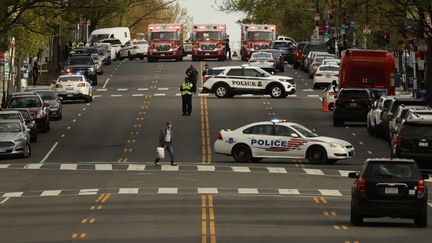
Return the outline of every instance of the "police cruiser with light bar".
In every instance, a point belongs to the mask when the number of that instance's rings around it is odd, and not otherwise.
[[[284,98],[296,92],[296,84],[292,77],[273,75],[258,67],[243,65],[245,66],[235,66],[223,67],[225,68],[221,73],[206,80],[203,86],[203,93],[214,93],[219,98],[230,98],[238,94],[268,94],[275,98]]]
[[[354,157],[354,148],[349,142],[335,138],[320,136],[314,133],[307,128],[299,124],[285,121],[286,120],[274,120],[266,122],[259,122],[246,125],[234,130],[221,130],[214,145],[214,149],[215,153],[233,156],[236,162],[257,162],[265,158],[273,158],[308,159],[311,164],[333,164],[338,160],[348,159]]]

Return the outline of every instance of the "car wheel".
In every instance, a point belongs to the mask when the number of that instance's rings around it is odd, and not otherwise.
[[[425,211],[420,215],[417,216],[414,220],[414,222],[417,226],[422,228],[427,227],[427,210],[423,210]]]
[[[249,147],[245,145],[238,145],[234,147],[232,151],[232,154],[236,162],[245,163],[251,162],[252,160],[252,155],[251,151]]]
[[[31,148],[30,144],[26,143],[26,146],[24,150],[23,157],[24,158],[28,158],[31,154]]]
[[[355,226],[361,226],[363,223],[363,218],[360,213],[359,213],[357,208],[356,208],[352,205],[351,204],[350,220],[351,224]]]
[[[215,90],[214,94],[215,92],[216,97],[221,98],[226,98],[230,96],[230,92],[228,86],[224,84],[220,84],[216,85],[216,86],[214,90]]]
[[[272,98],[281,98],[283,95],[284,94],[283,87],[282,87],[279,85],[274,85],[270,87],[270,94]]]
[[[327,160],[327,154],[324,148],[320,146],[311,146],[307,151],[306,156],[310,163],[313,164],[325,164]]]

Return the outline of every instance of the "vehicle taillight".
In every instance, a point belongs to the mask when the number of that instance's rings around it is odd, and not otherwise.
[[[223,47],[224,46],[220,43],[218,43],[216,47],[219,49],[222,49]]]
[[[362,178],[360,178],[357,183],[357,185],[359,192],[364,192],[362,193],[366,192],[366,181]]]
[[[313,66],[320,66],[322,64],[318,63],[313,63]]]
[[[425,190],[424,181],[425,180],[420,179],[419,181],[418,179],[417,192],[417,196],[419,196],[420,193],[421,194],[423,194]],[[420,196],[423,196],[421,195]]]
[[[321,73],[315,73],[314,77],[315,76],[323,76],[323,74]]]
[[[395,143],[396,149],[399,149],[402,143],[402,136],[401,138],[400,134],[397,134],[396,141]]]
[[[211,76],[204,76],[204,82],[206,82],[210,77]]]
[[[81,87],[85,87],[86,86],[85,83],[80,83],[76,86]]]
[[[178,47],[178,45],[176,44],[172,44],[171,48],[173,49],[177,49]]]
[[[220,132],[219,131],[217,138],[217,140],[223,140],[223,138]]]
[[[199,44],[194,44],[193,47],[194,49],[198,49],[199,48]]]
[[[266,60],[269,62],[274,62],[274,59],[268,59],[270,60]]]

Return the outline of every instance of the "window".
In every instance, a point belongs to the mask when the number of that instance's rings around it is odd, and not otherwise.
[[[244,130],[243,133],[246,134],[264,135],[273,135],[273,130],[274,126],[272,125],[258,125],[254,126]]]
[[[318,135],[314,133],[305,127],[304,127],[300,125],[293,125],[292,128],[296,130],[304,136],[307,137],[317,137]]]
[[[339,98],[342,99],[369,99],[369,95],[367,91],[365,90],[346,90],[348,91],[343,91],[339,94]]]
[[[281,136],[292,137],[291,135],[294,133],[295,134],[297,134],[294,130],[288,127],[279,125],[275,127],[275,133],[277,136]]]
[[[392,178],[411,179],[415,179],[419,177],[418,173],[414,164],[407,163],[405,164],[372,162],[367,166],[365,176],[366,179],[371,178]]]
[[[247,33],[247,39],[250,40],[273,40],[273,38],[274,32],[264,32],[256,31],[252,31]]]
[[[273,57],[271,53],[261,52],[259,53],[253,53],[251,59],[273,59]]]
[[[244,74],[243,69],[237,68],[232,68],[234,69],[230,69],[227,73],[228,76],[244,76]]]
[[[225,70],[223,69],[209,69],[206,74],[209,75],[218,75],[223,71]]]
[[[262,75],[259,72],[254,69],[249,68],[245,68],[247,69],[244,69],[244,76],[251,77],[259,77]]]

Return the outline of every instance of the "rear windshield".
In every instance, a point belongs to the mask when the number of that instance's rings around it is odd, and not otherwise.
[[[416,123],[405,123],[403,129],[401,129],[400,133],[402,136],[406,136],[425,137],[432,137],[432,124]]]
[[[55,100],[55,97],[53,92],[49,91],[36,91],[37,94],[40,95],[43,100]]]
[[[271,54],[272,54],[273,57],[277,57],[281,56],[281,52],[277,50],[272,51],[268,50],[263,51]]]
[[[209,75],[217,75],[224,71],[223,69],[209,69],[206,74]]]
[[[108,40],[103,40],[102,43],[109,43],[113,45],[120,45],[122,44],[120,40],[116,39],[106,39]]]
[[[321,71],[339,71],[339,68],[338,67],[328,66],[322,66],[318,69]]]
[[[253,55],[252,53],[252,58],[259,59],[268,59],[273,58],[271,53],[254,53]]]
[[[419,178],[419,173],[415,164],[413,163],[396,163],[398,162],[386,163],[373,162],[368,164],[368,165],[363,176],[366,180],[369,179],[385,178],[408,179],[415,179]]]
[[[40,100],[40,98],[32,97],[20,97],[16,98],[12,98],[9,104],[8,108],[38,108],[42,106],[42,104]]]
[[[281,47],[285,47],[288,48],[292,47],[292,43],[290,42],[275,42],[274,44],[273,42],[273,47],[277,48]]]
[[[11,119],[20,119],[20,116],[16,113],[11,113],[7,114],[0,114],[0,119],[4,120]]]
[[[84,57],[73,57],[69,58],[68,64],[71,65],[93,65],[94,63],[92,58],[87,56],[82,56]]]
[[[75,81],[83,81],[82,77],[71,76],[69,77],[59,77],[58,82],[62,82]]]
[[[402,104],[410,106],[425,106],[427,105],[425,101],[419,100],[395,100],[393,106],[392,104],[392,108],[391,112],[394,114],[398,107]]]
[[[347,91],[343,91],[339,94],[338,98],[345,99],[367,99],[369,98],[368,93],[367,91],[359,90],[351,90]]]

